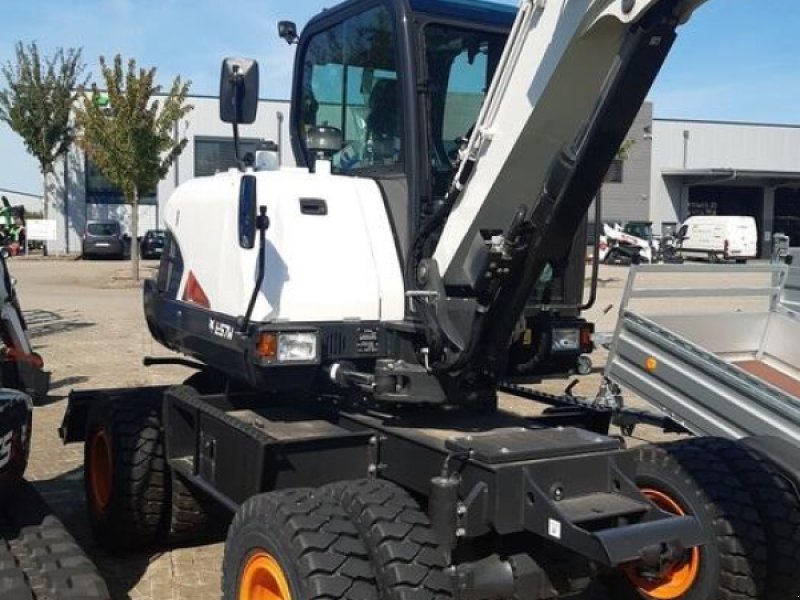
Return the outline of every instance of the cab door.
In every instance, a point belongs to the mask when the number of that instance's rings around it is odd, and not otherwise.
[[[324,13],[310,22],[302,36],[296,62],[292,125],[294,146],[299,164],[310,165],[313,161],[306,148],[306,134],[312,127],[325,125],[342,130],[344,147],[332,157],[334,173],[374,179],[381,188],[390,218],[399,255],[404,255],[411,235],[409,213],[411,209],[406,157],[410,150],[406,135],[408,114],[404,103],[409,68],[403,68],[400,58],[406,41],[397,34],[395,7],[383,3],[363,2],[348,10],[335,10]]]

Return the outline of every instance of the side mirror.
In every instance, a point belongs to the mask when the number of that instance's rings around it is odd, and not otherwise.
[[[299,37],[296,24],[291,21],[280,21],[278,24],[278,31],[279,37],[285,40],[290,45],[298,43]]]
[[[223,61],[220,83],[220,118],[223,122],[235,124],[251,124],[255,121],[258,107],[259,85],[259,69],[256,60],[239,58],[227,58]]]

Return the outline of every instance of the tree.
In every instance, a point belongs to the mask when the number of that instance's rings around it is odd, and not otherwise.
[[[15,61],[9,61],[1,68],[6,87],[0,93],[0,120],[8,124],[22,139],[29,153],[37,159],[43,179],[44,217],[48,217],[49,195],[47,179],[53,174],[56,161],[67,153],[73,141],[73,129],[70,122],[70,116],[78,88],[86,84],[86,79],[81,79],[85,66],[82,60],[80,49],[57,49],[52,57],[42,56],[35,42],[27,45],[17,42]]]
[[[127,204],[131,205],[131,253],[133,278],[139,280],[138,214],[139,200],[142,194],[154,190],[186,146],[187,139],[174,137],[175,125],[192,110],[194,106],[186,104],[190,83],[176,77],[167,96],[159,98],[162,88],[155,84],[156,68],[138,69],[134,60],[129,60],[125,69],[121,56],[117,54],[111,66],[101,56],[100,65],[108,102],[101,94],[97,83],[93,83],[89,93],[84,92],[75,112],[76,125],[80,131],[77,142],[108,180],[121,189]]]

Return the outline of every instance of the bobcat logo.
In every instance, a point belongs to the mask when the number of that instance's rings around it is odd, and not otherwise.
[[[0,469],[4,468],[11,460],[12,452],[12,445],[14,432],[12,431],[0,437]]]

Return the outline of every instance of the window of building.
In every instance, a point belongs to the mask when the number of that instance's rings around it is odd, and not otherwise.
[[[126,203],[122,190],[109,181],[89,157],[85,155],[86,191],[86,202],[89,204],[106,204],[110,205]],[[157,204],[157,191],[154,190],[146,194],[142,194],[139,200],[140,205],[153,205]]]
[[[304,64],[300,121],[302,130],[325,125],[341,129],[345,147],[333,156],[333,165],[338,171],[347,172],[368,168],[394,168],[402,163],[402,128],[399,79],[396,66],[392,14],[384,7],[376,7],[314,36],[309,42],[304,59]]]
[[[233,140],[229,138],[198,138],[194,141],[194,177],[205,176],[210,176],[220,172],[224,172],[232,168],[237,168],[237,164]],[[240,154],[242,158],[249,153],[255,153],[261,141],[252,139],[240,140]]]
[[[624,165],[624,160],[619,158],[613,160],[605,178],[605,182],[610,183],[623,183]]]

